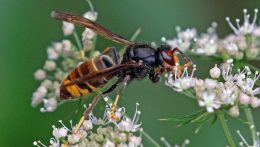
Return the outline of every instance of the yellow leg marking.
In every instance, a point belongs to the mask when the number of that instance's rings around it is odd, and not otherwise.
[[[116,98],[112,106],[111,111],[111,116],[113,120],[119,121],[120,117],[119,119],[115,114],[115,112],[119,98],[120,98],[120,94],[117,94]]]
[[[69,142],[67,141],[65,141],[64,146],[64,147],[68,147]]]
[[[119,119],[115,114],[115,112],[117,105],[118,101],[122,93],[126,86],[128,81],[130,80],[130,76],[129,75],[125,77],[122,83],[121,87],[118,92],[117,94],[114,102],[111,109],[111,116],[113,120],[119,121],[120,117]]]
[[[83,115],[80,120],[76,126],[75,131],[74,129],[73,133],[78,133],[79,129],[82,125],[85,119],[85,117]]]

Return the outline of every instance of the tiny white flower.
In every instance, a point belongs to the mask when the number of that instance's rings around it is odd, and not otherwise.
[[[209,90],[211,90],[215,88],[217,84],[217,81],[216,80],[208,79],[209,78],[205,79],[205,83],[204,81],[205,87]]]
[[[219,98],[223,104],[228,104],[233,105],[237,99],[238,97],[239,91],[237,86],[232,82],[227,81],[227,83],[226,81],[223,85],[222,83],[218,88],[219,88],[220,95],[219,93]]]
[[[46,87],[42,86],[41,86],[33,93],[31,105],[34,107],[41,103],[42,102],[45,95],[46,95],[47,91]]]
[[[136,147],[141,145],[142,138],[141,137],[131,136],[129,139],[129,146],[132,147]]]
[[[59,53],[62,52],[62,48],[63,46],[61,42],[54,42],[53,45],[54,50]]]
[[[199,106],[203,107],[204,105],[209,113],[213,113],[214,111],[214,109],[219,109],[221,105],[220,104],[217,100],[216,102],[216,94],[213,92],[211,92],[205,91],[201,93],[201,99],[199,99]]]
[[[118,125],[119,130],[124,131],[130,132],[134,127],[134,125],[131,119],[127,118],[125,120],[121,121]]]
[[[38,69],[34,74],[34,78],[37,80],[42,80],[46,78],[46,72],[44,70],[40,69]]]
[[[71,42],[68,40],[63,40],[62,43],[63,47],[63,51],[66,53],[70,51],[71,49]]]
[[[40,84],[43,86],[49,89],[49,87],[50,89],[52,85],[52,81],[47,79],[46,79]]]
[[[178,37],[184,40],[190,40],[194,38],[197,34],[197,32],[195,28],[190,28],[192,29],[187,29],[184,31],[179,31],[178,33]]]
[[[75,27],[74,24],[67,22],[63,21],[62,23],[63,23],[62,29],[64,36],[67,36],[72,34],[74,30]]]
[[[260,37],[260,27],[257,27],[257,28],[253,30],[253,35],[257,37]]]
[[[93,30],[86,28],[85,28],[84,32],[82,34],[82,41],[85,42],[83,41],[88,40],[93,39],[93,38],[96,34]]]
[[[192,77],[187,76],[180,78],[178,78],[174,80],[173,76],[171,73],[170,76],[169,76],[167,81],[164,83],[168,86],[171,87],[176,91],[180,92],[184,90],[188,89],[194,86],[195,84],[195,79]]]
[[[72,134],[68,136],[68,141],[70,144],[74,144],[79,142],[80,138],[79,134],[77,132],[76,134]]]
[[[67,129],[63,127],[61,128],[57,128],[53,126],[53,132],[52,133],[54,137],[58,139],[62,137],[65,137],[67,135],[68,131]]]
[[[238,46],[234,43],[225,43],[226,46],[225,47],[228,54],[232,55],[236,55],[237,54],[239,50]]]
[[[258,9],[255,9],[254,12],[255,12],[254,17],[252,23],[249,22],[250,15],[247,13],[247,9],[245,9],[243,10],[244,16],[244,21],[242,25],[240,27],[240,20],[238,19],[236,19],[237,27],[234,26],[231,22],[229,17],[226,17],[226,20],[231,28],[237,35],[241,34],[245,35],[253,32],[253,31],[255,27],[258,11]]]
[[[252,97],[251,99],[251,103],[250,101],[252,107],[255,108],[259,107],[260,105],[260,100],[256,97]]]
[[[91,130],[93,127],[93,125],[91,121],[89,120],[85,120],[82,125],[82,127],[83,127],[85,131]]]
[[[105,145],[104,143],[102,147],[116,147],[116,146],[112,141],[108,140],[106,140]]]
[[[44,104],[44,108],[41,109],[42,112],[50,112],[54,111],[57,107],[57,102],[56,98],[48,98],[50,99],[45,99],[43,100]]]
[[[47,60],[46,62],[45,60],[44,68],[45,70],[52,71],[56,68],[56,63],[55,62],[51,60]]]
[[[47,49],[48,59],[55,60],[59,57],[57,52],[56,52],[54,48],[50,47],[48,48]]]

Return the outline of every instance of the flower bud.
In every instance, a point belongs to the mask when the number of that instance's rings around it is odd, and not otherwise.
[[[71,50],[71,42],[68,40],[63,40],[62,43],[63,47],[63,51],[68,52]]]
[[[231,117],[235,117],[239,116],[240,112],[239,114],[239,109],[237,105],[234,106],[229,109],[229,114]]]
[[[50,88],[52,85],[52,81],[50,80],[46,79],[40,84],[43,86],[47,88]]]
[[[98,14],[97,12],[93,11],[89,11],[85,13],[84,12],[83,17],[84,17],[92,21],[96,21]]]
[[[239,99],[240,103],[244,105],[248,105],[250,102],[250,98],[247,94],[241,93],[240,92]]]
[[[74,24],[63,21],[62,31],[63,31],[64,36],[67,36],[72,34],[74,30],[75,27]]]
[[[220,69],[217,67],[217,63],[214,68],[210,69],[210,76],[213,78],[219,78],[219,77],[221,73]]]
[[[93,125],[91,121],[89,120],[85,120],[82,125],[85,130],[87,131],[92,129],[93,127]]]
[[[80,138],[79,134],[73,134],[68,136],[68,140],[70,144],[74,144],[78,142],[79,142]]]
[[[259,107],[260,105],[260,101],[257,97],[253,97],[252,99],[251,97],[251,102],[250,102],[252,107],[255,108]]]
[[[34,78],[37,80],[41,80],[45,79],[46,75],[45,71],[41,69],[38,69],[34,74]]]
[[[56,63],[54,61],[48,60],[45,62],[44,68],[45,70],[52,71],[56,68]]]

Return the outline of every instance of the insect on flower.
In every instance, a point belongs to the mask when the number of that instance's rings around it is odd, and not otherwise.
[[[60,87],[60,96],[62,100],[73,99],[85,95],[87,95],[105,86],[112,78],[117,77],[117,81],[108,89],[100,95],[95,97],[90,107],[85,112],[81,122],[87,117],[101,97],[110,93],[121,83],[121,85],[111,109],[111,115],[115,120],[117,119],[115,112],[118,100],[127,83],[134,79],[142,79],[148,76],[151,81],[155,83],[159,81],[161,75],[165,72],[172,72],[176,75],[180,75],[184,69],[191,67],[192,61],[182,52],[177,48],[173,48],[163,45],[156,49],[149,45],[145,44],[138,44],[128,40],[114,33],[102,26],[90,20],[80,16],[64,12],[57,11],[53,11],[52,16],[53,18],[75,24],[83,26],[93,30],[100,35],[119,43],[128,46],[121,58],[114,47],[109,47],[104,50],[102,54],[93,58],[87,60],[72,71],[70,73],[64,80]],[[185,62],[182,66],[178,55],[181,55],[184,62]]]

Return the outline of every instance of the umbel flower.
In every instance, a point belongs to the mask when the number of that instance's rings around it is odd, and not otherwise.
[[[31,105],[34,107],[41,105],[40,112],[51,112],[55,110],[61,102],[59,102],[59,86],[60,84],[67,74],[70,71],[87,58],[86,54],[91,56],[98,55],[100,52],[93,52],[94,45],[96,34],[91,30],[87,28],[85,30],[82,34],[82,42],[79,38],[74,28],[75,28],[73,24],[65,22],[62,22],[62,29],[64,36],[73,35],[75,40],[75,45],[74,42],[66,39],[57,42],[53,42],[47,49],[47,59],[44,64],[42,68],[38,69],[34,74],[34,78],[42,83],[41,84],[34,93],[33,91]],[[91,6],[92,10],[86,12],[83,16],[93,21],[96,21],[98,13],[94,11]],[[90,5],[92,4],[88,1]]]
[[[219,67],[216,65],[209,71],[211,78],[201,79],[193,77],[193,71],[190,75],[187,69],[185,69],[182,76],[178,77],[169,74],[166,85],[170,87],[174,90],[178,92],[182,92],[189,95],[197,100],[200,107],[205,107],[208,113],[212,113],[216,110],[222,108],[227,108],[231,116],[235,117],[239,115],[239,107],[244,106],[249,106],[253,108],[256,108],[260,106],[260,99],[257,97],[260,93],[260,87],[256,87],[255,84],[260,78],[260,74],[256,70],[254,74],[246,65],[243,69],[238,69],[237,73],[233,74],[232,72],[233,66],[233,59],[221,64]],[[220,74],[222,75],[220,78]]]
[[[53,136],[50,140],[50,145],[48,146],[55,147],[77,147],[75,146],[82,147],[90,146],[101,147],[117,147],[115,146],[124,147],[128,146],[131,147],[137,147],[142,146],[142,133],[143,129],[141,127],[141,123],[139,122],[139,118],[141,113],[138,109],[138,102],[136,105],[136,110],[133,118],[124,115],[125,111],[124,107],[117,109],[116,113],[121,120],[117,122],[110,118],[110,105],[107,105],[102,118],[98,118],[91,113],[88,120],[84,121],[78,132],[74,132],[75,127],[71,120],[70,123],[71,124],[70,128],[63,124],[61,120],[58,122],[62,125],[60,127],[52,126],[53,130],[52,134]],[[32,143],[37,147],[43,146],[43,147],[47,146],[40,141],[36,141]]]
[[[213,22],[211,26],[208,28],[206,33],[202,33],[201,35],[197,34],[196,28],[189,28],[182,31],[179,26],[176,29],[177,33],[177,37],[172,39],[167,39],[163,36],[162,41],[173,47],[179,47],[182,51],[186,52],[190,52],[197,55],[202,55],[215,57],[224,59],[225,60],[232,58],[238,60],[244,60],[242,59],[251,60],[260,60],[259,54],[260,50],[260,27],[257,23],[257,19],[258,9],[255,9],[253,19],[254,20],[250,21],[250,16],[248,13],[247,9],[243,9],[244,17],[244,22],[241,24],[240,19],[236,19],[236,26],[232,24],[232,23],[229,17],[226,17],[226,20],[231,29],[235,32],[234,33],[227,35],[224,39],[220,39],[216,33],[217,23]]]

